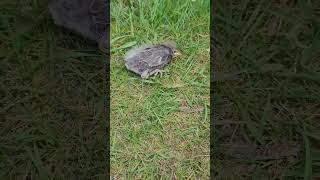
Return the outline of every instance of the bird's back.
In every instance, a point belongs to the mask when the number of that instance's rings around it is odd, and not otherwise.
[[[150,71],[163,68],[172,58],[172,54],[171,49],[163,45],[148,45],[136,48],[135,48],[131,50],[126,54],[125,59],[125,64],[126,68],[136,73],[141,74],[146,71]]]

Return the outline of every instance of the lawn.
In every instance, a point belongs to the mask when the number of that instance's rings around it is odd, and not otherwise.
[[[216,2],[216,14],[212,22],[216,44],[213,84],[212,88],[214,105],[212,103],[215,126],[212,130],[213,136],[213,157],[214,167],[218,175],[217,179],[320,179],[319,123],[320,95],[320,66],[319,59],[320,41],[319,1],[297,1],[289,0],[283,1],[257,0],[249,1],[245,0],[237,1],[228,0]]]
[[[111,78],[111,112],[110,116],[111,122],[111,175],[116,179],[209,179],[209,91],[210,75],[209,40],[210,34],[209,27],[210,11],[209,0],[186,1],[182,0],[126,1],[111,1],[111,70],[110,74]],[[143,80],[135,74],[126,70],[123,60],[125,53],[134,46],[146,43],[159,43],[166,41],[175,41],[183,55],[175,59],[170,65],[165,68],[166,72],[162,78],[158,76]]]

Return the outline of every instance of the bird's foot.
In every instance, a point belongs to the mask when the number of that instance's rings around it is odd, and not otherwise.
[[[147,79],[151,76],[154,75],[155,76],[159,74],[160,74],[160,78],[164,77],[163,76],[164,71],[165,72],[164,70],[156,69],[150,72],[146,71],[144,71],[141,75],[141,76],[143,79]]]
[[[165,72],[164,70],[156,69],[150,74],[154,74],[155,76],[159,74],[160,74],[160,78],[164,77],[163,76],[164,71]]]
[[[149,71],[145,71],[141,74],[141,78],[144,79],[148,79],[150,75],[151,74],[147,72]]]

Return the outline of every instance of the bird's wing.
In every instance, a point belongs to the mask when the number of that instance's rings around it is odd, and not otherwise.
[[[168,58],[168,56],[156,56],[158,57],[154,57],[142,60],[145,62],[151,67],[154,67],[159,66],[166,63],[166,62]]]
[[[146,55],[143,55],[146,50],[150,48],[150,45],[146,45],[142,46],[133,48],[127,52],[124,59],[126,60],[124,61],[128,61],[134,57],[144,56]]]
[[[166,63],[167,63],[169,57],[169,53],[168,53],[163,49],[154,49],[151,51],[146,53],[146,56],[143,58],[142,58],[144,62],[146,62],[150,67],[154,67],[162,65]]]
[[[141,63],[146,64],[150,67],[155,67],[163,65],[167,63],[170,57],[170,53],[167,48],[163,48],[162,46],[156,45],[145,45],[147,46],[143,46],[136,48],[134,48],[127,53],[125,57],[125,61],[139,64]]]

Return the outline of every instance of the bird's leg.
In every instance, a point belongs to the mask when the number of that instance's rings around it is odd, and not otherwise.
[[[147,79],[151,74],[150,75],[149,71],[144,71],[141,75],[141,76],[143,79]]]
[[[156,75],[160,74],[161,79],[163,75],[163,74],[165,71],[164,70],[156,69],[154,70],[151,72],[150,71],[150,75],[155,75],[156,77]]]
[[[147,72],[147,70],[142,73],[141,76],[143,79],[146,79],[153,75],[155,75],[155,76],[159,74],[160,74],[161,79],[163,75],[163,73],[166,71],[158,69],[155,69],[149,72],[148,70]]]

